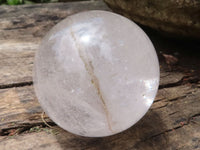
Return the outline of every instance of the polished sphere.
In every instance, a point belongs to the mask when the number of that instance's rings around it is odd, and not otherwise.
[[[45,36],[35,57],[34,74],[34,85],[37,97],[44,110],[53,121],[61,127],[72,133],[83,136],[94,137],[109,136],[120,132],[130,127],[143,117],[151,105],[155,97],[159,83],[159,64],[155,50],[150,40],[140,27],[125,17],[106,11],[89,11],[76,14],[68,17],[59,23]]]

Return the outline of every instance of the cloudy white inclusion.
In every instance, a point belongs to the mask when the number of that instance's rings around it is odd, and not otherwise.
[[[113,58],[111,50],[111,45],[107,44],[110,43],[105,37],[105,32],[102,27],[104,26],[103,24],[103,20],[100,18],[95,18],[97,19],[93,19],[85,23],[78,24],[73,26],[72,29],[75,34],[76,38],[79,39],[79,43],[80,42],[86,47],[98,47],[99,51],[99,54],[107,60],[111,62],[112,62],[112,58]]]

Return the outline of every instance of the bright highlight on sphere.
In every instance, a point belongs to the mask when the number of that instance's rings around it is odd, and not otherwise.
[[[53,121],[61,127],[70,132],[81,136],[96,137],[107,136],[115,134],[125,130],[135,124],[138,120],[142,118],[152,104],[158,89],[159,81],[159,65],[156,53],[150,40],[140,27],[125,17],[106,11],[89,11],[76,14],[68,17],[59,23],[45,36],[35,57],[34,72],[34,87],[39,101],[44,110]]]

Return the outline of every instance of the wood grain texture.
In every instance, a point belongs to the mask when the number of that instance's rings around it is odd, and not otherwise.
[[[157,149],[164,147],[167,149],[184,149],[199,148],[200,130],[199,124],[200,122],[200,111],[199,109],[200,103],[199,99],[200,95],[200,88],[191,88],[191,86],[184,85],[176,87],[159,90],[157,97],[150,111],[134,126],[124,132],[110,137],[100,138],[85,138],[73,135],[57,127],[56,128],[44,130],[44,128],[38,132],[30,133],[32,127],[36,126],[40,126],[44,124],[41,119],[41,109],[36,100],[29,96],[33,94],[32,87],[22,87],[6,90],[3,91],[5,92],[11,93],[6,96],[5,100],[9,98],[13,105],[5,106],[8,102],[4,106],[11,109],[13,113],[18,112],[17,114],[18,118],[12,116],[7,114],[9,120],[5,120],[3,126],[4,132],[12,129],[17,129],[26,127],[27,132],[13,137],[7,136],[3,136],[4,138],[0,140],[0,147],[7,149],[12,149],[16,147],[19,149],[118,149]],[[29,98],[26,105],[22,104],[26,101],[27,97]],[[51,132],[51,130],[57,130],[57,133]],[[18,90],[18,94],[14,93]],[[21,90],[23,94],[19,94]],[[11,123],[12,120],[14,124]]]
[[[71,149],[76,150],[83,149],[94,150],[98,149],[111,150],[109,149],[124,150],[161,150],[159,149],[173,150],[177,149],[186,150],[200,149],[200,83],[199,70],[200,64],[199,55],[195,54],[189,55],[181,50],[188,47],[178,44],[148,33],[156,48],[161,67],[161,75],[159,91],[155,100],[151,108],[145,116],[135,125],[124,132],[113,136],[102,138],[86,138],[73,135],[59,128],[45,114],[44,118],[53,128],[47,127],[41,117],[42,110],[36,98],[32,84],[32,70],[34,59],[34,55],[42,38],[51,27],[69,15],[81,11],[94,9],[109,10],[101,0],[96,1],[89,1],[69,3],[42,4],[18,6],[0,6],[0,99],[0,149],[10,150],[11,149],[54,149],[58,150]],[[169,66],[162,57],[162,53],[173,55],[175,50],[179,55],[179,63],[174,66]],[[190,50],[195,49],[194,45],[190,45]]]
[[[12,149],[16,147],[22,150],[27,149],[49,150],[50,149],[61,150],[65,149],[66,150],[72,149],[79,150],[101,150],[103,149],[108,150],[112,149],[119,150],[129,150],[127,149],[136,150],[146,150],[159,149],[157,150],[164,149],[177,149],[188,150],[199,149],[199,145],[198,145],[200,137],[198,133],[200,130],[192,130],[197,124],[191,124],[172,131],[171,132],[167,132],[161,135],[150,138],[143,139],[139,139],[138,132],[140,134],[143,130],[137,131],[132,128],[128,131],[111,137],[101,138],[84,138],[75,136],[70,134],[65,131],[60,131],[60,134],[47,133],[47,131],[43,131],[36,133],[31,133],[23,135],[17,136],[13,138],[6,139],[0,143],[1,147],[5,149]],[[188,138],[191,139],[192,140],[188,140]]]

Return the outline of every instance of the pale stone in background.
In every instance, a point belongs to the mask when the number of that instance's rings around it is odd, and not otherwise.
[[[69,132],[83,136],[95,137],[106,136],[118,133],[130,127],[138,121],[147,111],[151,105],[156,94],[159,83],[159,66],[157,56],[153,46],[146,34],[134,23],[126,18],[110,12],[102,11],[89,11],[73,15],[67,18],[55,26],[45,37],[42,42],[39,50],[36,55],[34,73],[34,82],[36,94],[44,110],[54,122]]]
[[[199,40],[200,38],[200,1],[198,0],[142,0],[104,0],[112,10],[123,15],[128,17],[136,22],[149,27],[158,31],[161,33],[170,37],[183,38],[195,39]]]

